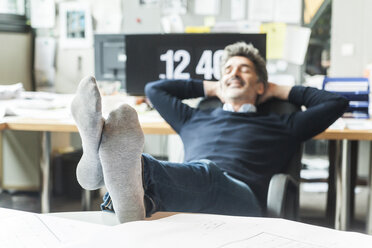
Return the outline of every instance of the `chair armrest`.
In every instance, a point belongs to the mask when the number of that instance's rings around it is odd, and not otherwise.
[[[286,174],[276,174],[271,178],[268,191],[267,202],[267,215],[270,217],[277,217],[289,219],[293,220],[297,219],[298,209],[299,205],[298,194],[298,183],[290,175]]]

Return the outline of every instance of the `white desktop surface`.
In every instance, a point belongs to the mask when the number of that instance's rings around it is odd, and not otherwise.
[[[50,213],[45,215],[68,219],[81,221],[90,223],[103,225],[108,226],[112,226],[120,224],[116,217],[114,213],[112,213],[105,211],[80,211],[76,212],[64,212]]]
[[[102,231],[100,235],[90,236],[82,239],[66,247],[130,247],[143,248],[148,247],[175,248],[173,247],[182,248],[198,247],[209,248],[240,248],[244,247],[261,248],[288,248],[292,247],[301,248],[347,248],[352,247],[365,248],[369,248],[372,243],[372,236],[356,233],[339,231],[282,219],[268,218],[242,217],[202,214],[178,214],[173,216],[153,221],[136,221],[114,226]]]
[[[45,214],[39,214],[0,208],[0,245],[6,247],[87,247],[132,247],[139,248],[143,247],[180,248],[184,247],[223,248],[239,248],[243,247],[264,248],[287,248],[291,247],[302,248],[347,248],[351,247],[364,248],[370,248],[372,243],[372,236],[356,233],[335,230],[282,219],[272,218],[241,217],[221,215],[199,214],[180,214],[156,220],[149,220],[130,222],[118,225],[113,222],[113,214],[105,212],[85,212]],[[96,224],[104,219],[105,225]]]

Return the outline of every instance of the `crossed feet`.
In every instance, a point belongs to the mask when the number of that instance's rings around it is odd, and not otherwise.
[[[83,188],[90,190],[97,189],[105,185],[111,197],[115,211],[117,217],[121,223],[131,221],[144,219],[145,215],[144,198],[144,191],[142,183],[142,174],[141,155],[144,143],[144,136],[138,120],[137,112],[130,106],[125,104],[110,113],[106,121],[102,116],[102,110],[101,97],[94,77],[88,76],[81,80],[74,99],[71,105],[71,112],[79,131],[82,140],[83,154],[77,168],[77,175],[78,181]]]

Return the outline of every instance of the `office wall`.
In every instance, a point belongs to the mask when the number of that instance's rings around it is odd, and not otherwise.
[[[361,77],[366,65],[372,62],[372,34],[371,30],[372,26],[372,0],[356,0],[352,1],[348,0],[334,0],[332,3],[332,20],[331,43],[331,67],[329,71],[329,76],[354,77]],[[365,141],[366,142],[359,142],[360,149],[358,158],[359,162],[358,175],[367,175],[370,165],[369,166],[370,150],[370,143]]]
[[[55,88],[58,93],[71,93],[75,92],[79,81],[84,75],[90,74],[94,74],[94,53],[93,49],[75,49],[63,50],[59,49],[57,53],[56,70],[56,77]],[[163,14],[159,5],[149,6],[145,7],[140,5],[138,0],[123,0],[122,9],[123,17],[121,33],[159,33],[163,32],[161,25],[161,18]],[[166,156],[166,149],[168,141],[167,136],[151,135],[146,136],[145,152],[161,157]],[[204,25],[204,16],[194,14],[194,0],[188,0],[187,14],[181,16],[184,25],[195,26]],[[216,17],[216,21],[228,21],[231,19],[230,15],[230,0],[220,0],[220,14]],[[170,156],[173,161],[180,161],[182,156],[176,155],[182,147],[182,143],[178,142],[180,148],[169,152]],[[72,146],[77,147],[81,146],[77,133],[70,136]],[[95,13],[94,8],[98,6],[92,5],[92,13]],[[99,22],[98,18],[96,21]]]
[[[59,49],[57,52],[56,61],[57,67],[56,72],[55,87],[55,91],[59,93],[72,93],[76,92],[78,84],[83,77],[87,75],[94,75],[94,51],[93,47],[88,49],[64,49],[66,50]]]
[[[32,56],[32,45],[33,45],[31,33],[0,32],[0,75],[0,84],[11,84],[15,83],[22,82],[26,90],[32,90],[32,74],[31,70]]]
[[[160,22],[161,14],[160,10],[157,6],[149,7],[140,7],[139,1],[127,0],[123,0],[123,32],[128,33],[158,33],[162,31]]]
[[[352,1],[346,0],[336,0],[332,2],[332,15],[331,48],[331,58],[332,64],[330,70],[330,76],[352,76],[357,77],[362,75],[366,64],[372,63],[372,34],[371,30],[372,20],[372,1],[368,0],[356,0]],[[350,54],[350,47],[353,51]]]
[[[138,1],[128,0],[124,0],[123,9],[123,31],[126,33],[158,33],[163,31],[161,27],[160,21],[163,14],[161,8],[157,5],[146,7],[141,6]],[[187,10],[187,14],[181,16],[184,25],[194,26],[203,25],[205,16],[199,15],[194,15],[194,0],[188,0]],[[230,21],[230,0],[220,0],[220,14],[216,17],[216,21]],[[141,22],[136,21],[140,18]]]
[[[203,25],[204,19],[205,16],[198,15],[192,14],[194,13],[195,5],[194,0],[190,0],[192,1],[188,1],[188,10],[190,14],[183,16],[183,20],[186,25]],[[220,14],[216,17],[216,21],[220,22],[227,21],[231,21],[231,1],[229,0],[220,0]]]
[[[159,33],[163,32],[161,25],[161,19],[163,15],[160,6],[156,6],[144,7],[139,4],[139,1],[128,0],[124,0],[123,5],[123,33]],[[174,137],[169,138],[165,136],[155,135],[146,135],[145,144],[145,152],[150,153],[155,156],[163,157],[166,156],[172,161],[177,162],[183,161],[183,149],[182,142],[178,139]],[[187,7],[187,14],[181,16],[184,26],[197,26],[204,25],[204,20],[205,16],[197,15],[194,14],[194,0],[189,0]],[[215,17],[216,21],[230,21],[230,0],[220,0],[220,14]],[[166,149],[169,141],[168,147],[172,147],[167,151]]]
[[[56,63],[56,77],[55,86],[56,92],[63,93],[71,93],[75,92],[79,81],[84,75],[90,74],[94,74],[94,53],[93,49],[58,49]],[[145,7],[140,5],[139,0],[123,0],[122,8],[122,15],[123,17],[121,33],[159,33],[163,32],[161,25],[161,19],[163,15],[160,5],[147,6]],[[188,1],[187,14],[181,16],[184,26],[193,26],[204,25],[204,16],[194,14],[194,1]],[[220,14],[215,17],[216,21],[230,21],[230,0],[220,0]],[[91,3],[92,13],[95,13],[94,8],[101,7]],[[95,21],[99,22],[101,20],[97,19]]]

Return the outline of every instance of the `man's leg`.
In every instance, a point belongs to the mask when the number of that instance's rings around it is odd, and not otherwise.
[[[107,119],[103,130],[101,143],[99,149],[99,156],[101,160],[105,184],[110,194],[115,212],[120,222],[125,222],[139,220],[145,218],[144,196],[144,192],[142,180],[142,174],[141,155],[144,143],[144,136],[141,129],[136,111],[128,105],[122,105],[117,109],[112,111]]]
[[[143,157],[144,165],[144,177],[146,208],[147,217],[158,211],[183,212],[190,212],[222,214],[245,216],[261,216],[261,210],[257,200],[250,187],[240,181],[233,178],[222,171],[212,162],[208,160],[204,160],[186,163],[175,163],[159,161],[144,153]]]
[[[103,178],[102,169],[98,153],[104,121],[101,109],[101,97],[94,77],[88,76],[81,80],[74,98],[71,105],[71,109],[72,115],[76,123],[82,140],[83,154],[81,159],[77,167],[77,177],[78,181],[83,188],[90,190],[98,189],[104,185]]]

